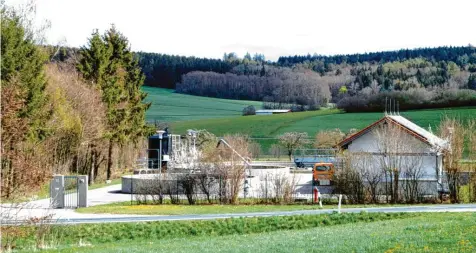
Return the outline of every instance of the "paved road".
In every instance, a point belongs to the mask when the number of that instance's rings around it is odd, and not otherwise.
[[[242,213],[228,214],[214,214],[192,215],[172,215],[168,216],[162,215],[150,215],[146,216],[142,215],[109,215],[105,214],[101,215],[87,214],[82,214],[81,217],[60,218],[54,220],[55,223],[60,224],[102,223],[129,222],[171,221],[182,220],[205,220],[231,218],[244,217],[259,217],[280,216],[308,214],[320,214],[331,213],[337,211],[336,209],[323,209],[321,210],[284,211],[274,212]],[[417,206],[391,207],[365,208],[348,208],[340,210],[343,213],[356,213],[364,211],[371,212],[476,212],[476,204],[456,204],[454,205],[439,205]],[[19,221],[10,220],[6,221],[4,219],[3,224],[15,223]]]
[[[1,223],[3,224],[23,222],[35,217],[43,217],[51,215],[56,223],[65,224],[94,223],[117,222],[135,222],[156,221],[179,220],[199,220],[216,219],[240,217],[261,217],[290,215],[309,214],[317,214],[330,213],[338,210],[335,209],[312,210],[294,211],[269,212],[249,213],[221,214],[197,215],[175,215],[171,216],[159,215],[129,215],[107,214],[90,214],[78,213],[71,209],[53,209],[49,208],[49,199],[44,199],[24,203],[18,206],[14,206],[6,204],[1,205]],[[369,208],[350,208],[342,209],[342,212],[359,212],[363,211],[372,212],[476,212],[476,204],[462,204],[460,205],[438,205],[416,206],[391,207]],[[88,191],[88,205],[90,206],[130,200],[132,195],[119,193],[121,185],[114,185],[106,187]]]
[[[53,216],[54,219],[88,218],[95,218],[112,217],[108,214],[81,214],[76,212],[72,209],[54,209],[50,208],[50,199],[39,199],[41,200],[36,200],[25,203],[13,204],[0,204],[1,211],[0,214],[2,224],[10,220],[26,220],[37,217]],[[92,206],[112,203],[116,202],[131,201],[131,194],[124,194],[120,193],[121,185],[113,185],[88,191],[88,206]],[[127,217],[132,215],[114,215],[114,217]]]

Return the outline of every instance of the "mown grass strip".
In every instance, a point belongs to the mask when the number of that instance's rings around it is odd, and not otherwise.
[[[424,213],[418,216],[404,219],[396,219],[379,221],[367,223],[349,223],[337,226],[318,227],[299,230],[289,230],[241,235],[211,236],[202,236],[156,240],[136,240],[129,242],[116,242],[101,244],[77,244],[67,248],[54,248],[49,252],[76,252],[98,253],[121,252],[134,253],[157,252],[222,252],[233,253],[252,252],[295,253],[326,252],[384,252],[391,253],[422,252],[433,252],[437,253],[450,252],[476,252],[476,213]]]
[[[178,204],[172,204],[167,200],[161,205],[151,203],[147,204],[140,204],[136,202],[132,202],[128,201],[124,202],[119,202],[76,209],[76,211],[80,213],[109,214],[125,214],[148,215],[178,215],[201,214],[218,214],[241,213],[266,212],[287,211],[315,210],[322,209],[317,205],[311,203],[303,204],[299,203],[293,204],[259,204],[251,202],[251,199],[241,199],[239,205],[205,204],[190,205],[186,204],[176,205]],[[342,206],[342,208],[361,208],[386,207],[409,206],[404,204],[347,204]],[[324,203],[323,209],[337,209],[337,202],[332,203]]]
[[[53,226],[45,238],[46,241],[53,240],[57,245],[64,246],[76,244],[80,241],[86,241],[90,243],[95,244],[125,241],[146,240],[155,240],[201,236],[211,236],[238,235],[285,230],[295,230],[344,224],[364,222],[369,222],[414,217],[420,215],[415,213],[347,213],[337,214],[285,216],[250,218],[241,218],[195,221],[169,221],[163,222],[129,223],[87,224],[62,226]],[[40,228],[36,227],[24,227],[24,232],[22,236],[16,240],[15,245],[17,249],[22,249],[32,248],[36,243],[35,236]],[[8,227],[3,227],[3,233],[8,232]]]

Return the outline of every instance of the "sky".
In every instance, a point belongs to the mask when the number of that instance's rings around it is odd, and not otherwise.
[[[264,54],[268,60],[277,60],[279,56],[310,54],[316,53],[324,55],[360,53],[423,47],[476,45],[476,19],[474,15],[476,8],[476,0],[357,0],[309,0],[266,1],[262,0],[147,0],[36,0],[36,20],[38,24],[48,20],[51,24],[45,35],[49,44],[64,43],[69,46],[77,47],[85,45],[94,28],[102,32],[114,24],[130,41],[132,50],[190,56],[213,58],[222,58],[224,52],[235,52],[241,57],[247,52]],[[28,0],[6,0],[7,5],[16,6],[23,4]]]

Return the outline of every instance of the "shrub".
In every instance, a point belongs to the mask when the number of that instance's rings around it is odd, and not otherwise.
[[[467,89],[440,89],[436,90],[416,89],[410,89],[405,91],[392,91],[382,92],[375,94],[357,94],[356,96],[346,97],[342,98],[337,104],[337,107],[346,111],[347,112],[381,112],[385,110],[385,100],[393,100],[398,102],[399,110],[424,109],[467,106],[476,106],[476,91]]]
[[[243,109],[242,115],[245,116],[251,115],[255,115],[256,113],[255,107],[252,105],[248,106]]]

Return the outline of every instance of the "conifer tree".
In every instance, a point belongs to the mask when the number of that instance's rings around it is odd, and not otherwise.
[[[48,133],[45,125],[50,115],[50,111],[47,106],[48,98],[44,91],[46,86],[46,81],[44,73],[44,65],[47,59],[45,55],[35,43],[34,33],[28,26],[23,23],[22,17],[14,10],[3,6],[1,10],[1,111],[2,118],[1,123],[1,162],[2,196],[9,198],[14,194],[15,190],[27,185],[33,185],[38,184],[40,180],[36,180],[36,168],[23,159],[27,153],[31,154],[34,150],[26,149],[22,143],[36,143],[45,138]]]
[[[79,61],[79,63],[77,66],[78,70],[82,73],[84,78],[93,82],[101,88],[105,80],[105,74],[109,59],[112,54],[111,48],[107,48],[100,35],[96,29],[92,34],[88,42],[88,47],[81,48],[80,53],[82,57]]]
[[[468,83],[468,88],[471,89],[476,90],[476,74],[472,74],[469,76]]]
[[[107,107],[107,122],[108,128],[104,136],[109,142],[108,151],[107,170],[106,174],[109,181],[112,167],[112,154],[115,145],[123,145],[129,142],[136,142],[139,137],[148,135],[152,130],[145,124],[145,112],[151,105],[143,102],[147,95],[141,89],[145,78],[139,65],[137,60],[131,52],[127,38],[123,35],[113,26],[102,36],[95,31],[89,41],[89,47],[83,47],[80,51],[82,58],[78,64],[78,70],[83,74],[84,78],[97,84],[102,92],[102,99]]]

